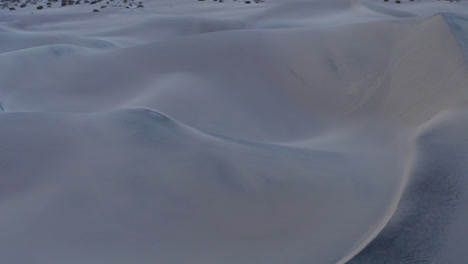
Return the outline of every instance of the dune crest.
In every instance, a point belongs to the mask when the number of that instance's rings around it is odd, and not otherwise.
[[[468,96],[468,21],[461,11],[468,10],[465,3],[388,3],[366,0],[322,0],[300,1],[271,0],[264,2],[225,1],[147,0],[129,9],[114,2],[94,13],[88,3],[38,9],[32,4],[12,10],[0,8],[0,263],[71,264],[131,263],[188,264],[317,264],[458,263],[468,262],[466,229],[468,134],[467,106]]]

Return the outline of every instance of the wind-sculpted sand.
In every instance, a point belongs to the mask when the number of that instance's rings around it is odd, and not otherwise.
[[[146,0],[143,8],[108,7],[92,13],[89,5],[53,7],[38,11],[32,4],[16,10],[0,9],[0,263],[69,264],[319,264],[468,263],[468,194],[468,105],[468,6],[462,2],[387,3],[351,0],[270,1],[247,4],[241,1]]]

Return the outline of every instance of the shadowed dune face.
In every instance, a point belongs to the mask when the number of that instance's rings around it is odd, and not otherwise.
[[[0,263],[73,264],[127,263],[192,264],[417,263],[465,263],[468,232],[466,225],[467,126],[466,111],[468,76],[466,49],[466,19],[456,13],[437,14],[436,8],[450,3],[410,4],[406,11],[394,4],[359,1],[291,1],[273,0],[263,3],[166,0],[145,2],[145,10],[131,11],[108,7],[93,15],[85,6],[48,9],[32,15],[29,9],[0,12]]]
[[[389,186],[397,186],[398,163],[391,152],[383,151],[369,156],[364,153],[352,155],[342,152],[268,144],[208,135],[185,126],[161,114],[148,110],[121,110],[104,114],[39,114],[33,113],[1,114],[0,123],[9,125],[0,132],[3,166],[2,188],[11,191],[4,193],[2,209],[6,216],[0,221],[1,231],[8,239],[0,240],[3,249],[8,249],[1,259],[8,262],[21,261],[43,263],[79,258],[87,263],[97,263],[101,258],[108,259],[108,250],[121,252],[123,264],[135,255],[141,255],[141,261],[184,262],[195,258],[201,263],[216,263],[218,259],[227,259],[227,263],[267,261],[271,263],[301,262],[313,259],[323,262],[330,262],[340,257],[336,249],[346,250],[372,225],[378,222],[384,210],[375,205],[391,202],[393,194]],[[384,166],[388,175],[378,180],[372,179],[374,174]],[[11,139],[25,141],[20,154]],[[28,167],[21,169],[7,164],[29,163]],[[31,254],[21,256],[20,251],[27,247]],[[57,248],[68,253],[63,256],[55,255]],[[43,149],[48,149],[48,156],[38,157]],[[28,238],[18,235],[24,230],[28,230]],[[257,243],[253,249],[246,241]],[[361,170],[361,164],[372,164]],[[92,252],[83,257],[82,252]],[[39,239],[45,243],[35,244]]]
[[[464,55],[466,60],[468,60],[468,20],[466,17],[457,16],[452,14],[443,14],[444,18],[449,26],[458,43],[458,44]]]
[[[302,262],[311,259],[328,262],[338,259],[336,248],[346,249],[379,219],[384,210],[375,205],[388,203],[394,196],[389,186],[397,186],[398,180],[392,176],[401,172],[393,167],[398,165],[392,154],[384,151],[371,157],[364,154],[350,155],[335,151],[318,150],[251,142],[211,136],[184,126],[161,114],[148,110],[122,110],[105,114],[3,114],[0,119],[1,124],[9,124],[0,133],[4,165],[1,189],[11,190],[4,194],[2,209],[6,215],[1,221],[2,231],[9,239],[0,241],[7,253],[0,257],[6,262],[19,261],[47,263],[58,248],[69,253],[53,261],[63,261],[80,256],[81,252],[93,252],[80,260],[93,263],[109,250],[121,251],[124,258],[138,254],[145,260],[184,262],[194,258],[203,263],[215,263],[219,259],[228,259],[226,263],[267,261],[271,263]],[[389,175],[377,181],[371,178],[383,166]],[[12,138],[24,141],[20,156],[15,144],[10,143]],[[19,256],[21,248],[29,248],[33,254]],[[7,164],[26,163],[31,165],[21,169]],[[48,149],[47,157],[38,157],[43,149]],[[28,240],[18,234],[28,229]],[[244,241],[251,241],[257,244],[253,249]],[[46,241],[39,246],[33,243],[39,240]],[[361,171],[360,164],[371,164]],[[315,208],[328,208],[319,212]],[[338,231],[332,238],[328,235]]]
[[[460,249],[466,241],[458,232],[464,233],[466,226],[459,221],[466,217],[466,188],[468,168],[465,163],[468,157],[466,131],[468,124],[466,117],[466,107],[445,112],[439,115],[427,124],[421,127],[416,140],[416,156],[410,176],[412,181],[408,183],[402,196],[397,210],[391,220],[375,240],[374,240],[349,263],[432,263],[436,261],[441,263],[460,262],[465,262],[468,258]]]

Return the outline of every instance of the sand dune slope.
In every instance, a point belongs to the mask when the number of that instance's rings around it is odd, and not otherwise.
[[[467,103],[468,99],[468,26],[461,3],[456,13],[437,13],[435,8],[451,3],[407,3],[407,12],[397,5],[364,1],[273,1],[257,3],[174,0],[145,1],[145,9],[105,8],[93,14],[87,5],[33,11],[31,6],[16,11],[0,10],[0,263],[70,264],[127,263],[189,264],[465,263],[468,232],[466,208],[468,141]]]
[[[185,263],[196,258],[196,263],[267,263],[301,263],[311,261],[326,263],[334,261],[366,233],[369,227],[376,224],[393,194],[389,186],[397,184],[393,174],[401,173],[395,169],[396,160],[389,151],[379,151],[370,156],[365,153],[350,155],[346,152],[308,149],[246,141],[208,135],[183,125],[159,113],[143,109],[132,109],[100,114],[57,114],[9,113],[0,115],[0,121],[4,126],[0,133],[0,143],[2,147],[2,189],[7,191],[2,194],[3,203],[0,208],[4,214],[0,222],[0,232],[5,235],[0,241],[4,253],[0,258],[2,262],[62,263],[77,259],[86,263],[99,263],[103,261],[127,263],[133,259],[141,263]],[[376,181],[372,174],[385,167],[387,176]],[[28,230],[27,240],[17,234]],[[30,248],[30,254],[20,254],[24,248]],[[30,165],[20,168],[13,166],[18,163]],[[329,208],[324,212],[313,209],[323,207]]]

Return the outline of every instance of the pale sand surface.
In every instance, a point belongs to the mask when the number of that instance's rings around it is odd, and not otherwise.
[[[96,13],[91,11],[105,4],[86,4],[36,9],[42,2],[12,11],[0,8],[0,263],[19,264],[217,264],[436,263],[449,264],[468,263],[468,194],[468,105],[468,6],[466,2],[425,1],[397,4],[363,0],[276,0],[247,4],[242,1],[143,0],[144,8],[128,8],[117,0]]]

